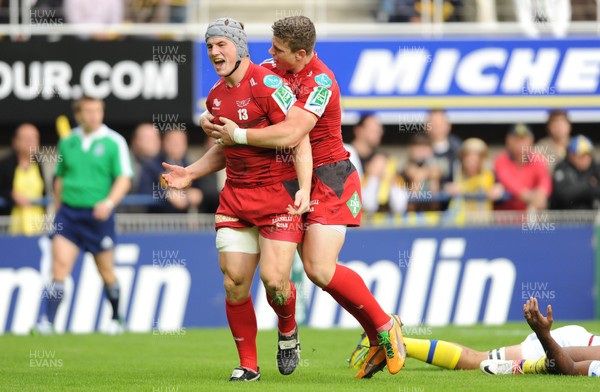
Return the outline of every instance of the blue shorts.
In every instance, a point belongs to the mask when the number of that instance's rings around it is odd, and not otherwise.
[[[104,221],[99,221],[93,217],[93,208],[77,208],[66,205],[63,203],[57,213],[53,225],[54,230],[51,236],[60,235],[72,242],[84,251],[90,252],[94,255],[113,248],[115,243],[115,213],[113,212],[108,220]]]

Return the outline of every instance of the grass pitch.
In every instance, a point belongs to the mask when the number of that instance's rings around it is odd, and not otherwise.
[[[404,369],[395,376],[383,371],[370,380],[354,380],[355,370],[347,368],[346,361],[358,340],[359,330],[320,330],[301,328],[302,358],[299,368],[290,376],[281,376],[278,372],[275,359],[276,331],[260,331],[258,338],[259,361],[262,379],[259,383],[234,384],[226,382],[232,370],[238,363],[234,344],[228,329],[203,329],[183,330],[176,334],[127,334],[119,336],[91,335],[67,335],[47,337],[0,336],[0,391],[150,391],[155,392],[218,391],[365,391],[427,392],[432,391],[595,391],[600,389],[597,378],[538,375],[491,377],[476,371],[452,371],[440,369],[409,358]],[[524,322],[497,327],[433,327],[405,328],[406,335],[418,338],[449,340],[483,350],[519,343],[530,331]],[[595,332],[600,333],[600,322],[578,323]]]

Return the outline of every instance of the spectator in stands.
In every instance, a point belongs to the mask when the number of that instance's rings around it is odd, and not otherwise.
[[[142,123],[135,129],[130,143],[131,147],[132,162],[134,175],[131,192],[133,194],[139,193],[139,187],[142,169],[142,168],[147,162],[157,158],[161,151],[161,140],[159,130],[150,123]]]
[[[124,0],[64,0],[64,13],[67,23],[74,24],[106,24],[106,25],[123,23],[124,19]],[[81,39],[107,40],[116,38],[106,33],[97,33],[90,36],[80,36]]]
[[[567,146],[569,143],[571,131],[571,124],[566,111],[558,109],[550,112],[546,125],[546,129],[548,136],[540,140],[536,145],[535,151],[545,156],[549,171],[552,174],[556,165],[566,157]]]
[[[424,134],[416,134],[410,141],[408,147],[408,161],[405,168],[401,173],[400,182],[400,186],[412,201],[409,201],[406,210],[409,211],[427,211],[439,209],[439,203],[431,201],[440,191],[440,184],[441,174],[438,166],[435,161],[433,149],[430,141]]]
[[[440,180],[442,188],[447,183],[452,181],[454,176],[455,168],[459,164],[458,159],[462,141],[457,137],[451,134],[452,127],[444,110],[440,109],[432,109],[429,113],[424,129],[431,142],[434,153],[435,161],[439,168],[441,176]],[[439,205],[440,210],[446,210],[448,206],[448,201],[442,201]]]
[[[516,17],[514,7],[513,0],[463,0],[462,15],[462,20],[471,22],[490,23],[494,23],[500,21],[515,21]]]
[[[514,0],[514,6],[516,10],[517,18],[526,34],[531,37],[535,37],[539,36],[539,26],[545,24],[549,24],[551,29],[556,37],[562,37],[566,36],[571,18],[571,5],[570,0]]]
[[[167,22],[167,8],[164,0],[127,0],[126,11],[126,19],[136,23],[163,23]]]
[[[545,157],[532,151],[532,146],[534,139],[533,132],[524,124],[517,124],[510,129],[506,137],[506,150],[495,159],[495,171],[499,181],[510,195],[510,199],[500,204],[497,209],[510,210],[533,210],[538,211],[546,208],[552,188],[552,181],[547,169]]]
[[[150,207],[148,212],[163,213],[179,213],[197,210],[201,204],[203,199],[203,193],[200,188],[200,186],[195,180],[190,188],[182,191],[168,188],[161,180],[161,176],[164,171],[161,163],[164,162],[185,167],[189,164],[186,155],[188,146],[187,141],[187,135],[185,131],[177,129],[173,129],[165,132],[163,136],[162,143],[163,150],[161,154],[148,162],[143,166],[141,176],[139,187],[142,194],[150,194],[159,202],[158,205]]]
[[[368,213],[381,212],[389,212],[394,202],[392,189],[396,183],[396,175],[398,163],[394,157],[389,157],[378,151],[384,131],[383,127],[378,117],[373,113],[365,113],[360,118],[358,122],[353,128],[354,138],[350,144],[345,144],[345,148],[351,153],[350,158],[361,178],[363,211]]]
[[[14,234],[33,235],[40,234],[46,227],[44,223],[44,207],[31,203],[42,198],[45,194],[45,185],[41,163],[38,155],[40,138],[38,129],[32,124],[26,123],[20,125],[15,131],[12,141],[12,152],[0,161],[0,196],[6,204],[0,208],[0,215],[10,215],[10,233]]]
[[[457,137],[451,134],[451,125],[444,110],[440,109],[434,109],[429,112],[425,127],[425,131],[431,142],[436,162],[440,169],[442,185],[453,180],[454,167],[458,164],[458,159],[462,141]]]
[[[559,163],[556,168],[553,177],[553,192],[551,198],[551,208],[556,209],[597,209],[600,205],[600,168],[595,161],[593,155],[594,149],[591,140],[584,135],[579,135],[572,138],[568,146],[568,154],[565,160]]]
[[[353,128],[353,133],[354,137],[351,143],[343,145],[350,153],[350,159],[356,168],[361,178],[364,176],[364,169],[371,160],[377,155],[383,155],[376,150],[380,145],[384,132],[384,128],[375,113],[369,112],[363,114]]]
[[[169,19],[170,23],[186,23],[187,13],[188,0],[169,0]]]
[[[437,10],[434,2],[423,2],[419,0],[381,0],[378,15],[378,20],[382,22],[409,22],[414,23],[427,22],[429,19],[433,21],[438,19],[442,21],[459,21],[461,13],[462,0],[444,0],[442,7],[442,15],[436,16],[435,14]]]
[[[132,180],[132,184],[129,195],[139,195],[142,193],[140,188],[141,176],[143,167],[154,159],[158,157],[161,151],[161,139],[159,130],[151,123],[141,123],[135,128],[130,142],[131,152],[130,152],[134,176]],[[126,213],[144,213],[148,212],[148,206],[141,204],[133,204],[120,206],[117,212]]]
[[[59,25],[65,23],[63,12],[63,0],[38,0],[33,2],[29,13],[30,21],[29,23],[33,25],[37,24],[54,25]]]
[[[458,222],[464,222],[466,213],[479,212],[487,212],[493,210],[493,202],[500,199],[504,192],[503,186],[495,181],[494,172],[485,166],[488,153],[488,148],[485,142],[478,138],[469,138],[463,142],[460,152],[460,170],[457,171],[453,182],[446,183],[443,190],[453,197],[448,208],[456,218]],[[481,198],[472,198],[477,195]]]
[[[597,21],[597,0],[571,0],[572,14],[572,21]]]

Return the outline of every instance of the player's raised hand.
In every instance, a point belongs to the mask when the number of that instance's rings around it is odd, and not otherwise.
[[[547,305],[547,318],[539,311],[537,298],[531,297],[524,305],[524,316],[530,326],[534,332],[539,333],[549,333],[553,322],[552,310],[551,305]]]
[[[171,165],[163,161],[162,166],[171,172],[167,173],[163,173],[162,178],[166,183],[170,187],[176,189],[183,189],[189,187],[191,184],[192,180],[191,176],[185,168],[177,165]]]
[[[218,144],[225,145],[232,145],[237,143],[234,140],[234,132],[236,128],[239,128],[237,123],[227,118],[223,117],[219,117],[220,122],[224,125],[214,125],[215,129],[219,132]],[[213,131],[213,137],[215,137],[215,133]]]
[[[205,113],[201,115],[199,123],[201,127],[206,134],[207,136],[212,137],[211,134],[213,130],[214,132],[214,124],[213,122],[215,117],[207,111]]]
[[[288,204],[287,211],[290,215],[301,215],[309,211],[310,205],[310,192],[303,189],[299,189],[295,195],[294,206]]]

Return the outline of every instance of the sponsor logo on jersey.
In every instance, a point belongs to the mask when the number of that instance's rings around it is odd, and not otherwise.
[[[326,88],[322,86],[316,86],[313,90],[309,96],[305,105],[305,109],[310,111],[319,116],[322,115],[328,103],[331,96],[331,92]]]
[[[102,240],[100,244],[101,248],[104,249],[110,249],[114,247],[114,243],[111,237],[107,236],[105,236]]]
[[[347,203],[346,203],[348,207],[354,218],[360,213],[362,206],[362,204],[357,192],[355,191],[350,198]]]
[[[253,79],[255,78],[251,78],[250,81],[250,85],[252,86],[256,86],[257,84],[257,82]]]
[[[93,152],[93,154],[96,156],[101,156],[103,155],[105,151],[104,146],[103,144],[98,144],[94,147]]]
[[[296,100],[294,95],[290,88],[286,85],[282,85],[273,92],[272,96],[275,101],[284,113],[287,113]]]
[[[332,86],[332,81],[326,74],[322,73],[323,74],[316,75],[314,78],[315,82],[320,86],[322,86],[328,88]]]
[[[283,85],[283,82],[281,78],[275,75],[266,75],[263,80],[263,82],[267,87],[274,88],[278,88]]]
[[[247,106],[250,102],[250,98],[247,98],[247,99],[239,101],[236,101],[237,106],[239,107],[243,107]]]
[[[273,218],[272,219],[272,223],[273,227],[271,228],[274,232],[274,228],[287,229],[294,220],[294,217],[286,214],[287,215],[279,215]]]
[[[235,217],[233,217],[221,214],[216,214],[215,217],[215,221],[216,223],[227,222],[235,222],[239,221],[239,218]]]
[[[216,98],[213,101],[213,105],[216,107],[220,107],[220,106],[222,102],[223,101],[221,101]]]

